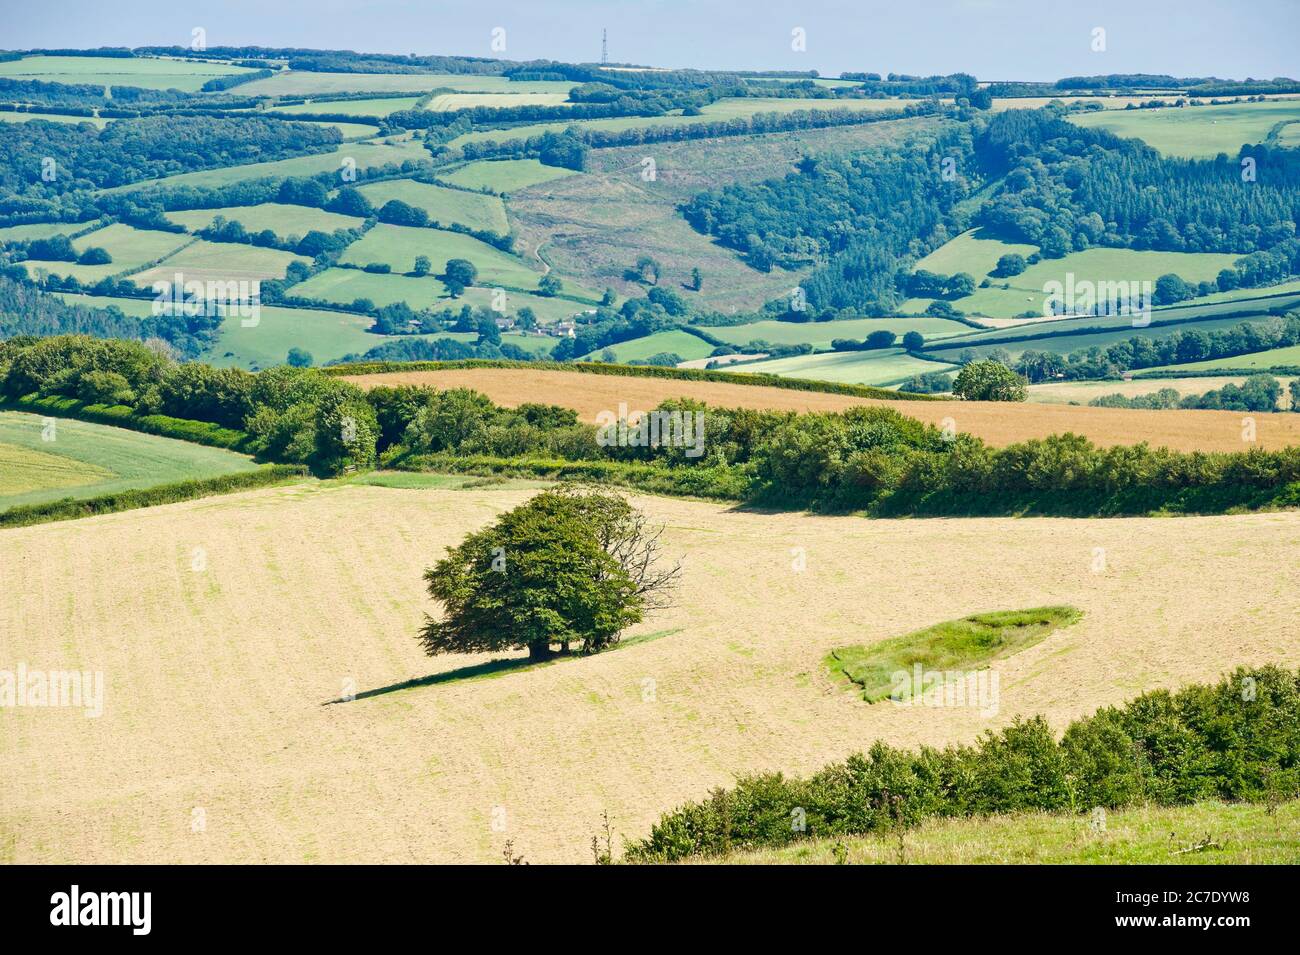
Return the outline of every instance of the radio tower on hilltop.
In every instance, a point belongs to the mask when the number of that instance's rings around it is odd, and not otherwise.
[[[607,29],[602,28],[602,46],[601,61],[602,65],[608,65],[607,37]]]

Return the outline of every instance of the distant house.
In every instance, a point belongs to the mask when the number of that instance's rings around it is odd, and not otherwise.
[[[516,323],[514,319],[507,317],[495,317],[494,321],[499,331],[506,331],[514,329],[516,327]]]
[[[546,328],[547,333],[555,337],[566,337],[571,338],[575,337],[576,323],[569,321],[563,321],[550,324]]]

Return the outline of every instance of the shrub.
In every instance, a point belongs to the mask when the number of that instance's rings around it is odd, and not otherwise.
[[[786,845],[799,839],[886,831],[936,817],[960,817],[1030,811],[1085,812],[1099,806],[1114,809],[1146,800],[1162,805],[1181,805],[1204,799],[1260,801],[1278,793],[1300,796],[1300,674],[1269,665],[1258,669],[1241,668],[1215,685],[1192,685],[1174,693],[1157,689],[1121,707],[1109,707],[1071,723],[1058,741],[1044,718],[1020,719],[1001,731],[985,733],[973,746],[903,750],[879,743],[804,780],[768,775],[741,778],[732,790],[715,789],[703,802],[690,803],[664,815],[646,838],[629,846],[627,859],[640,862],[664,862],[749,848]],[[804,828],[790,824],[802,814]]]

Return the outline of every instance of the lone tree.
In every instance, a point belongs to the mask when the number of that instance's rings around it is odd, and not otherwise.
[[[567,653],[572,642],[580,642],[582,653],[596,653],[615,644],[624,628],[643,619],[645,612],[667,607],[682,567],[662,561],[661,528],[654,527],[620,495],[603,489],[563,487],[541,493],[500,517],[493,525],[470,535],[424,574],[430,595],[444,606],[440,620],[428,617],[419,637],[428,655],[528,648],[531,660],[551,657],[554,643]]]
[[[952,394],[967,400],[998,401],[1014,402],[1028,400],[1025,380],[1001,362],[986,360],[972,362],[964,366],[953,383]]]

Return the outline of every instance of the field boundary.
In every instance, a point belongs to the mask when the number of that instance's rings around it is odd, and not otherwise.
[[[733,373],[714,370],[622,365],[590,362],[520,361],[481,359],[470,359],[461,361],[363,362],[327,366],[321,369],[324,373],[339,377],[408,372],[468,369],[511,369],[573,372],[620,377],[640,377],[772,387],[798,391],[817,392],[883,400],[930,401],[948,401],[952,399],[937,396],[907,393],[869,386],[785,377],[761,373]]]
[[[17,411],[79,420],[91,423],[106,425],[247,454],[251,437],[245,432],[226,428],[211,423],[160,415],[136,415],[125,405],[114,406],[86,403],[73,398],[41,397],[33,394],[17,399],[0,400],[0,410]]]
[[[212,478],[194,479],[129,490],[83,499],[65,498],[40,504],[18,505],[0,512],[0,529],[30,526],[38,524],[77,519],[178,502],[209,496],[259,488],[309,476],[307,468],[302,465],[269,464],[252,471]]]

